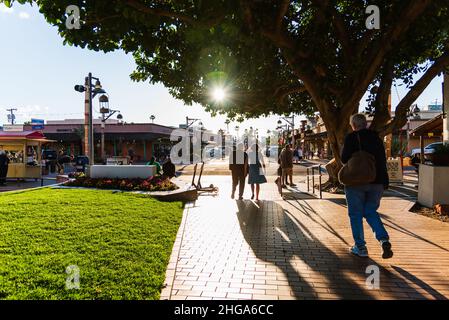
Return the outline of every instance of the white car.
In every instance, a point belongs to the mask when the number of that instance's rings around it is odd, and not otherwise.
[[[432,154],[435,150],[435,147],[444,143],[440,142],[436,142],[438,143],[434,143],[427,145],[424,149],[424,155],[428,155]],[[420,155],[421,153],[421,149],[419,148],[414,148],[416,149],[412,149],[411,155],[412,157],[415,155]]]

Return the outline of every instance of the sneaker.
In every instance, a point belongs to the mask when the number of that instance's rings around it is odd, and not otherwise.
[[[354,246],[350,248],[350,253],[352,253],[354,255],[364,258],[368,257],[368,251],[366,247],[362,248],[358,248],[357,246]]]
[[[381,241],[382,251],[383,249],[382,258],[385,259],[389,259],[393,257],[392,245],[391,244],[388,240],[383,240],[385,241]]]

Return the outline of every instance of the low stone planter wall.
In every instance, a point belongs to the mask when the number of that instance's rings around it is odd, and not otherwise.
[[[169,191],[156,191],[152,192],[142,191],[129,191],[109,189],[103,189],[82,187],[66,186],[63,184],[61,185],[53,186],[50,188],[61,189],[77,189],[96,190],[100,190],[118,192],[128,192],[148,195],[157,199],[160,201],[169,202],[173,202],[180,201],[184,203],[195,201],[198,199],[198,191],[193,187],[186,185],[182,186],[175,190]]]
[[[57,183],[62,183],[70,181],[70,177],[69,179],[68,175],[57,175],[56,180]]]
[[[110,179],[119,178],[135,179],[138,178],[145,179],[152,176],[156,176],[156,166],[144,165],[92,165],[89,169],[89,176],[92,178],[112,178]]]
[[[430,208],[432,208],[437,204],[442,204],[444,205],[449,204],[449,166],[445,167],[426,165],[422,164],[419,168],[419,184],[418,201],[420,204]]]

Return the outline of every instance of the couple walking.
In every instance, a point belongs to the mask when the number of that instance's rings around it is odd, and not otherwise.
[[[259,200],[260,184],[265,184],[267,180],[264,173],[265,165],[262,154],[259,149],[258,144],[254,144],[249,148],[248,152],[245,152],[244,145],[241,143],[233,147],[232,153],[229,159],[230,163],[229,168],[232,174],[232,191],[231,198],[234,199],[237,186],[239,186],[239,200],[243,200],[246,176],[248,175],[248,184],[250,184],[252,193],[251,199]]]

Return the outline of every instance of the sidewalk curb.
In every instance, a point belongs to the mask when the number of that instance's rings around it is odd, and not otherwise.
[[[161,292],[160,296],[160,300],[170,300],[171,296],[176,273],[177,266],[179,259],[180,252],[185,230],[186,222],[187,221],[190,208],[194,206],[194,202],[188,202],[185,206],[182,219],[172,250],[166,272],[166,276],[164,282],[164,287]]]

